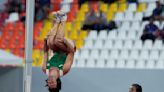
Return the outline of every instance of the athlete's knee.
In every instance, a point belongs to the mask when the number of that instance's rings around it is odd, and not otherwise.
[[[69,54],[70,53],[74,53],[76,50],[75,42],[69,39],[65,38],[64,39],[64,43],[67,45],[68,49]]]

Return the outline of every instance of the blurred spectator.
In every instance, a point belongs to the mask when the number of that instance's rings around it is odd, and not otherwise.
[[[79,8],[80,8],[82,4],[86,2],[86,0],[78,0]]]
[[[7,2],[7,0],[1,0],[0,5],[0,12],[2,12],[6,9],[5,5]]]
[[[161,31],[160,36],[164,44],[164,26],[163,29]]]
[[[119,0],[102,0],[106,3],[109,3],[110,4],[115,2]]]
[[[158,33],[158,38],[156,39],[159,39],[163,41],[164,43],[164,26],[163,29],[159,30]]]
[[[36,0],[35,3],[35,21],[37,21],[45,19],[48,15],[50,13],[48,13],[50,10],[50,0]]]
[[[156,20],[160,20],[163,16],[162,15],[162,4],[158,1],[156,1],[156,7],[153,11],[152,17],[153,16]]]
[[[51,2],[50,4],[50,0],[38,0],[39,4],[41,7],[45,7],[46,5],[46,7],[50,6]]]
[[[90,10],[85,19],[84,24],[82,28],[84,30],[99,30],[97,31],[105,29],[111,29],[116,28],[116,26],[115,22],[111,21],[113,22],[108,23],[107,20],[106,16],[103,12],[99,10],[99,6],[97,2],[89,2],[91,3],[91,7]]]
[[[132,84],[129,90],[129,92],[142,92],[142,86],[141,86],[138,84]]]
[[[162,3],[161,5],[160,1],[156,1],[156,7],[153,11],[151,16],[147,17],[145,17],[144,16],[143,21],[151,19],[149,18],[152,17],[156,20],[163,20],[164,18],[164,16],[162,16],[162,11],[163,13],[162,7],[163,9]]]
[[[138,3],[138,0],[128,0],[129,3]]]
[[[94,2],[103,1],[105,3],[111,4],[120,0],[78,0],[79,5],[79,9],[80,8],[82,4],[89,1],[90,2]]]
[[[7,12],[9,16],[7,20],[6,18],[6,22],[15,22],[19,20],[20,20],[19,15],[23,10],[23,4],[21,4],[20,0],[8,0],[8,3],[6,5],[6,12]]]
[[[20,13],[22,10],[22,5],[20,1],[21,0],[8,0],[7,8],[9,9],[7,9],[9,14],[15,12]]]
[[[39,21],[45,19],[46,19],[46,18],[48,15],[50,10],[50,6],[51,6],[50,0],[35,0],[35,14],[34,12],[35,16],[35,21]],[[24,22],[25,20],[25,15],[26,17],[25,12],[24,12],[22,13],[21,14],[21,21]],[[25,7],[24,8],[25,10]]]
[[[157,26],[157,25],[154,24],[154,19],[152,16],[150,19],[150,23],[146,25],[143,31],[143,36],[142,34],[141,39],[143,42],[148,39],[152,40],[154,42],[157,37],[158,39],[159,35],[159,30]]]
[[[164,0],[159,0],[161,4],[164,4]]]
[[[0,16],[0,24],[2,24],[3,24],[8,17],[8,13],[6,13],[5,11],[1,13]],[[3,25],[0,25],[1,26]]]

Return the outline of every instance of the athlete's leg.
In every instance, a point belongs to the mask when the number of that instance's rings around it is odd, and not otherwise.
[[[63,38],[64,36],[64,35],[65,21],[57,22],[56,21],[53,23],[53,27],[48,34],[49,35],[51,35],[55,37],[56,38]]]
[[[62,38],[63,40],[64,36],[64,31],[66,22],[64,21],[60,21],[62,22],[58,23],[57,29],[55,30],[57,30],[56,37],[57,38]]]
[[[51,50],[52,48],[53,47],[55,43],[55,39],[54,38],[57,32],[57,28],[59,24],[60,23],[54,22],[53,27],[47,35],[47,44],[50,48]]]
[[[54,39],[52,37],[50,37],[51,42],[50,43],[53,44],[53,46],[51,45],[50,46],[52,46],[53,49],[54,45],[59,48],[60,50],[63,50],[64,52],[70,53],[70,52],[74,52],[75,49],[75,43],[71,40],[67,38],[66,38],[63,35],[64,34],[64,31],[59,31],[59,33],[58,32],[56,38]],[[62,27],[63,29],[61,29],[62,30],[64,29],[64,27]],[[62,26],[65,25],[63,24]],[[51,47],[50,48],[51,48]]]
[[[57,27],[56,27],[52,30],[57,32],[56,34],[55,32],[56,38],[63,38],[64,36],[64,32],[65,24],[67,19],[67,15],[64,13],[60,11],[56,11],[58,12],[55,12],[54,17],[55,15],[54,25],[57,25]]]
[[[65,50],[66,47],[64,43],[64,31],[66,18],[64,21],[62,16],[61,18],[60,15],[61,17],[60,13],[58,16],[56,13],[56,15],[58,19],[54,20],[54,25],[50,32],[49,31],[48,38],[48,44],[51,49],[54,49],[52,48],[57,47],[63,49],[64,48]],[[60,18],[58,18],[59,16]]]

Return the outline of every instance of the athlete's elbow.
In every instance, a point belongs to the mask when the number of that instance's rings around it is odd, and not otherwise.
[[[65,75],[69,73],[70,69],[71,68],[65,68],[63,71],[64,76]]]

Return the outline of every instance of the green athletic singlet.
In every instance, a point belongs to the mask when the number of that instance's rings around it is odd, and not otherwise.
[[[47,63],[46,68],[49,69],[52,67],[56,67],[60,70],[63,70],[63,66],[66,60],[67,55],[65,53],[61,52],[55,52],[53,56]]]

